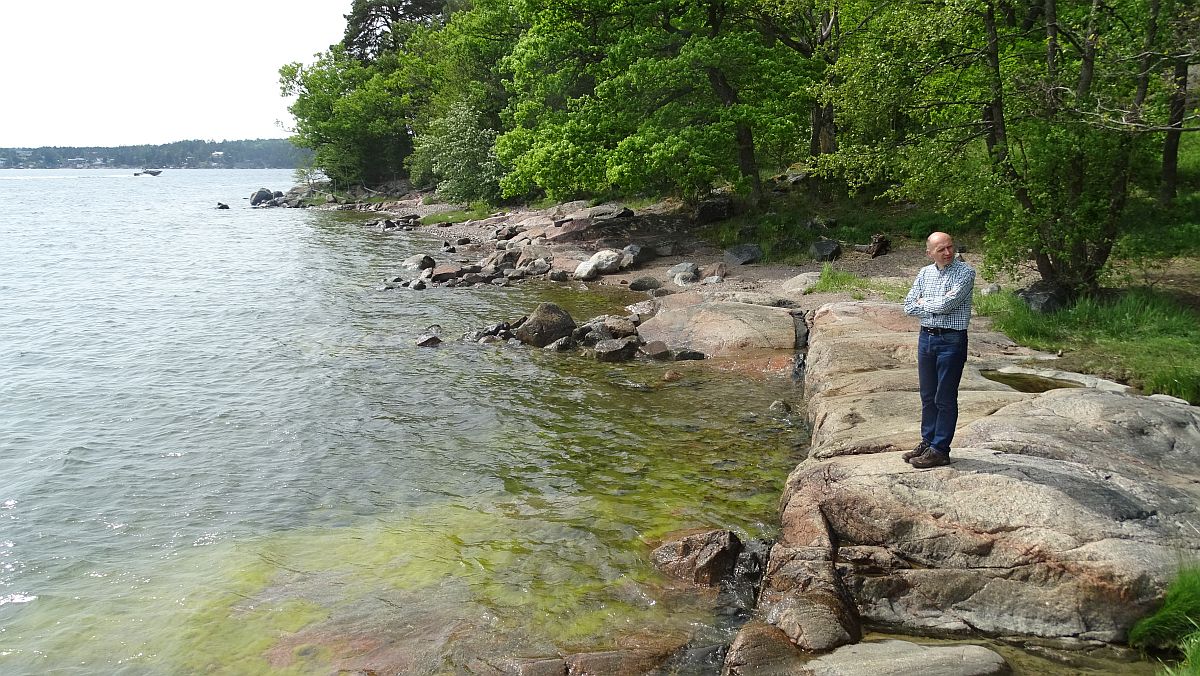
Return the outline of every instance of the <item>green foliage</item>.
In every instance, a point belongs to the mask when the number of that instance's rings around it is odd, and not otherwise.
[[[498,196],[501,173],[494,151],[496,131],[484,127],[479,113],[464,102],[452,107],[446,115],[430,124],[427,130],[416,139],[414,152],[408,161],[417,183],[429,182],[436,183],[438,195],[451,202],[494,201]]]
[[[1165,124],[1167,89],[1157,71],[1141,81],[1140,54],[1150,43],[1170,50],[1171,30],[1148,33],[1153,5],[1127,0],[1107,4],[1057,3],[1058,27],[1065,36],[1092,35],[1104,46],[1093,52],[1085,41],[1056,37],[1053,60],[1047,58],[1048,29],[1036,13],[1026,30],[1017,29],[1022,17],[1011,17],[990,0],[965,3],[906,0],[894,4],[854,3],[840,5],[842,24],[860,27],[842,43],[829,95],[838,107],[843,142],[838,156],[822,159],[823,171],[843,175],[855,186],[889,183],[893,195],[929,203],[962,222],[986,222],[989,269],[1021,266],[1035,253],[1039,270],[1048,281],[1072,291],[1094,293],[1107,270],[1114,242],[1138,223],[1123,219],[1125,208],[1155,183],[1162,136],[1141,131],[1140,125]],[[1171,23],[1174,4],[1164,4],[1160,25]],[[1145,90],[1142,106],[1133,102]]]
[[[1152,614],[1142,619],[1130,630],[1129,640],[1131,646],[1143,648],[1165,648],[1174,649],[1183,647],[1184,639],[1197,632],[1197,623],[1200,623],[1200,567],[1192,565],[1181,569],[1177,578],[1169,587],[1161,607]]]
[[[403,88],[403,72],[393,69],[391,63],[366,65],[350,56],[339,46],[323,54],[311,65],[293,63],[280,68],[280,82],[283,95],[297,97],[289,109],[296,119],[294,143],[314,151],[314,165],[337,183],[375,185],[406,175],[403,164],[412,147],[407,122],[409,110]]]
[[[1200,626],[1193,620],[1191,633],[1184,637],[1179,643],[1179,649],[1182,654],[1182,661],[1175,667],[1164,667],[1163,672],[1168,676],[1200,676]]]
[[[615,5],[579,0],[527,7],[529,25],[505,63],[512,75],[513,99],[505,113],[506,129],[497,142],[498,155],[509,171],[502,184],[506,196],[543,192],[554,199],[610,193],[661,193],[693,198],[724,182],[746,191],[756,190],[758,155],[764,148],[773,156],[793,158],[804,132],[815,65],[765,36],[739,3],[679,3],[660,1]]]
[[[1068,309],[1048,314],[1036,313],[1012,293],[976,297],[977,313],[992,316],[996,327],[1017,342],[1046,351],[1063,350],[1068,353],[1063,366],[1128,382],[1148,393],[1163,393],[1200,404],[1200,366],[1194,358],[1200,351],[1200,316],[1159,293],[1143,289],[1126,292],[1113,300],[1083,299]]]

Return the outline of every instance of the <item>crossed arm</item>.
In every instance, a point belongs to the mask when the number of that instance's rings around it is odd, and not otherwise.
[[[927,317],[946,313],[958,307],[971,297],[975,276],[972,269],[954,279],[950,289],[946,293],[939,295],[922,295],[926,285],[920,275],[906,297],[904,303],[904,310],[906,314],[922,317]]]

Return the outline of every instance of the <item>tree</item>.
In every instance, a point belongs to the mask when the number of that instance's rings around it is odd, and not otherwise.
[[[311,65],[293,63],[280,68],[280,82],[283,95],[297,97],[289,109],[297,121],[293,141],[296,145],[314,150],[313,164],[333,180],[341,183],[375,185],[406,175],[404,161],[413,148],[408,122],[410,107],[399,72],[390,61],[366,65],[348,55],[342,47],[336,46],[323,54]]]
[[[372,63],[382,55],[400,51],[413,25],[427,25],[441,21],[447,9],[445,0],[353,0],[350,14],[343,15],[347,22],[345,33],[341,44],[347,54],[365,63]]]
[[[520,38],[506,64],[512,74],[512,98],[505,118],[510,127],[496,142],[500,158],[511,170],[502,183],[508,195],[540,190],[555,198],[614,192],[670,192],[696,198],[721,182],[731,183],[754,200],[760,191],[759,172],[764,147],[770,156],[793,157],[806,128],[805,112],[811,103],[812,66],[809,60],[764,35],[752,12],[756,4],[747,0],[658,0],[610,3],[585,0],[523,4],[530,27]]]
[[[1025,4],[991,0],[903,0],[886,5],[841,3],[843,21],[852,13],[858,28],[853,39],[844,44],[835,67],[840,82],[830,91],[844,127],[853,128],[854,144],[846,144],[826,166],[869,181],[889,174],[900,181],[893,194],[929,199],[950,211],[987,222],[989,265],[1017,265],[1031,259],[1045,282],[1071,293],[1097,292],[1120,234],[1131,225],[1123,220],[1131,192],[1154,183],[1153,160],[1170,90],[1159,77],[1157,54],[1166,53],[1158,1],[1125,0],[1078,2],[1039,0]]]

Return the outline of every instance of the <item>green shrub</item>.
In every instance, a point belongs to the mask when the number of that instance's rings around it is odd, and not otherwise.
[[[494,150],[496,132],[484,126],[480,114],[468,104],[460,103],[452,106],[446,115],[433,121],[425,132],[417,136],[412,154],[406,162],[415,185],[436,183],[438,195],[451,202],[494,201],[498,198],[501,169]]]

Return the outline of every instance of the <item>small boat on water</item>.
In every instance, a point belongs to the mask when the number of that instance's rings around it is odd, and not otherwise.
[[[134,176],[144,175],[142,174],[153,176],[157,176],[161,174],[162,170],[154,169],[150,169],[148,170],[144,170],[140,172],[135,172]]]

